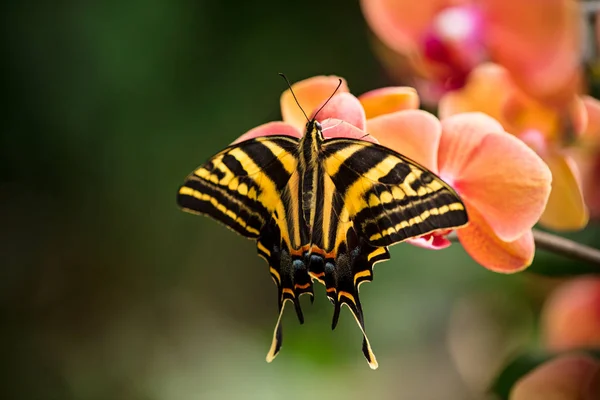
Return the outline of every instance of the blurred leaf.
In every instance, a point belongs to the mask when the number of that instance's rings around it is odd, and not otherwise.
[[[582,262],[574,262],[570,260],[564,261],[558,258],[552,257],[539,262],[535,262],[528,268],[528,272],[534,273],[546,276],[559,277],[595,274],[600,274],[600,267],[590,264]]]

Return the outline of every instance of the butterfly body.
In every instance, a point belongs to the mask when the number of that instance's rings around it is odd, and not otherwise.
[[[318,122],[311,120],[307,125],[305,134],[299,139],[289,136],[265,136],[232,145],[216,155],[189,175],[179,190],[178,203],[184,210],[211,216],[242,235],[257,240],[258,254],[268,262],[271,275],[278,289],[279,316],[267,360],[273,360],[281,346],[281,316],[286,302],[293,303],[300,322],[304,320],[298,298],[304,293],[313,297],[313,280],[324,283],[328,297],[334,306],[332,328],[336,326],[342,304],[346,305],[352,312],[363,334],[363,353],[373,369],[377,364],[366,335],[358,288],[362,282],[372,280],[374,263],[389,259],[387,246],[441,229],[463,226],[468,220],[464,206],[455,191],[430,171],[411,160],[391,150],[373,143],[354,139],[336,138],[326,139]]]

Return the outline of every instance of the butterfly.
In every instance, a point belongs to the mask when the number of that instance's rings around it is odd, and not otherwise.
[[[360,283],[373,280],[373,264],[390,258],[388,246],[438,230],[460,227],[468,224],[468,215],[458,194],[438,176],[416,162],[390,149],[372,142],[348,138],[325,138],[321,124],[316,118],[320,110],[307,122],[304,135],[300,138],[283,135],[259,137],[230,145],[189,174],[178,191],[177,202],[184,211],[210,216],[241,235],[256,241],[258,253],[268,263],[270,274],[277,287],[279,312],[267,361],[272,361],[282,346],[281,318],[287,302],[293,304],[300,323],[305,322],[298,297],[306,293],[314,300],[313,281],[325,284],[327,296],[334,307],[332,330],[336,327],[342,305],[350,309],[363,335],[362,351],[371,368],[376,369],[378,365],[366,333],[359,293]]]

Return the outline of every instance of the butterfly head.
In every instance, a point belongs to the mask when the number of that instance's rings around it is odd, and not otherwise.
[[[313,119],[309,120],[306,125],[306,134],[314,137],[319,139],[320,141],[324,140],[323,132],[322,130],[322,126],[320,122],[313,118]]]

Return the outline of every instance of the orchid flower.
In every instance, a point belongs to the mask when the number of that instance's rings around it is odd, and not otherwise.
[[[585,227],[588,221],[588,212],[585,205],[577,166],[573,158],[565,148],[570,139],[564,132],[572,131],[575,139],[587,130],[600,130],[600,118],[588,121],[588,114],[582,100],[574,95],[561,108],[540,102],[524,93],[516,84],[506,69],[496,64],[487,63],[479,66],[473,71],[464,87],[460,90],[447,94],[440,100],[439,111],[441,118],[459,113],[475,111],[484,112],[499,121],[506,130],[525,142],[548,164],[553,176],[553,187],[548,204],[540,220],[542,225],[555,230],[577,230]]]
[[[326,138],[347,137],[377,142],[414,160],[442,177],[462,196],[470,218],[470,225],[457,230],[458,238],[467,252],[478,262],[489,269],[500,272],[513,272],[523,269],[531,263],[534,253],[534,245],[531,229],[544,209],[550,192],[551,174],[542,160],[521,141],[506,132],[497,121],[481,113],[465,113],[439,121],[433,114],[417,109],[420,100],[414,88],[392,87],[375,90],[356,97],[350,93],[346,82],[342,80],[340,90],[318,115]],[[306,120],[288,89],[281,97],[283,121],[267,123],[244,134],[237,141],[265,135],[286,134],[300,138]],[[337,86],[340,78],[332,76],[318,76],[291,85],[300,104],[310,116],[321,106]],[[432,248],[441,248],[448,245],[447,231],[412,240],[411,243]]]
[[[504,66],[509,72],[518,86],[531,96],[550,101],[559,101],[574,94],[580,79],[579,15],[577,2],[572,0],[532,0],[516,2],[501,0],[424,0],[417,3],[409,0],[362,0],[361,4],[366,20],[377,37],[393,52],[404,55],[430,86],[428,92],[441,94],[445,91],[462,87],[470,71],[483,61],[492,60]]]

